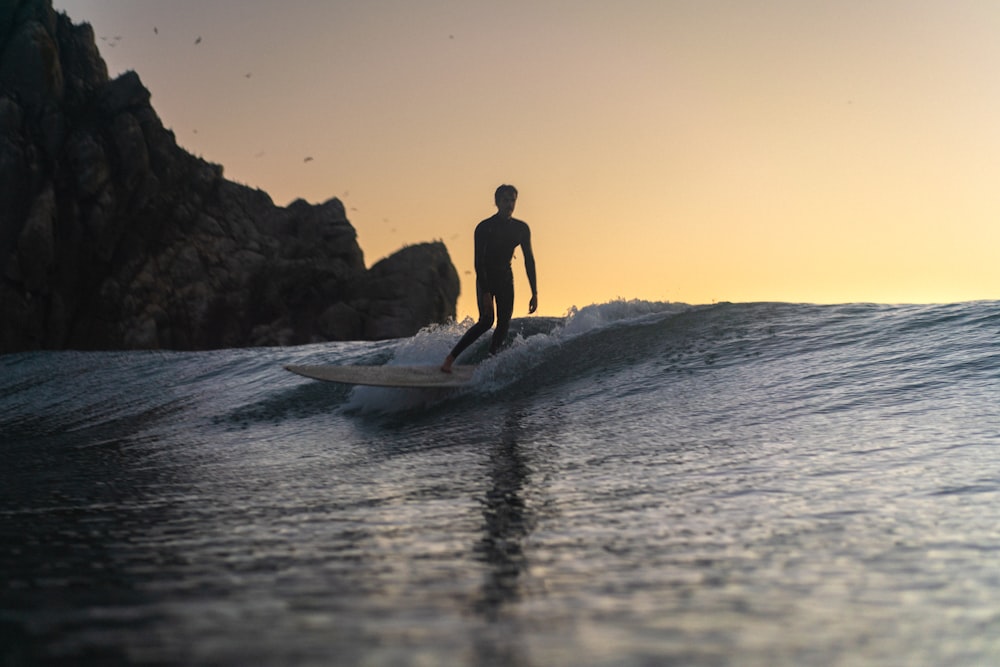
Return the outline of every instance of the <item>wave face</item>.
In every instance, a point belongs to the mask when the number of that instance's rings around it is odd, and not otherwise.
[[[342,386],[305,380],[282,370],[283,363],[438,364],[465,326],[433,327],[410,339],[205,352],[49,352],[0,356],[0,662],[103,664],[657,664],[721,665],[990,664],[1000,660],[1000,458],[1000,303],[923,306],[743,304],[702,306],[621,300],[582,308],[565,317],[516,320],[512,345],[497,357],[485,358],[486,336],[458,363],[478,363],[474,385],[462,390],[399,390]]]

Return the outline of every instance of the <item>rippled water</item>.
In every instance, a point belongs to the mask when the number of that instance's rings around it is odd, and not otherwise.
[[[997,303],[909,307],[752,304],[707,307],[621,302],[590,307],[564,320],[528,319],[512,349],[482,364],[474,388],[456,392],[352,388],[301,379],[282,370],[282,363],[430,363],[442,357],[462,328],[440,328],[406,341],[196,353],[45,353],[0,356],[0,656],[6,664],[419,665],[986,665],[1000,663],[1000,321]]]

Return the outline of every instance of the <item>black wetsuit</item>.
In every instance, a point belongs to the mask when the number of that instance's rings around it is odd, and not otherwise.
[[[514,218],[504,218],[498,214],[479,223],[474,234],[476,281],[479,318],[476,324],[467,331],[451,351],[451,355],[454,359],[493,325],[494,317],[493,301],[496,301],[496,316],[497,326],[491,341],[490,354],[496,353],[503,345],[508,331],[514,303],[514,292],[513,277],[510,263],[516,248],[520,245],[524,249],[526,266],[532,290],[535,290],[535,271],[530,242],[530,230],[527,224]]]

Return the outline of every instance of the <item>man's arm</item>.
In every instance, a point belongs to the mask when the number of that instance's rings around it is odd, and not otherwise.
[[[474,265],[477,281],[477,285],[480,278],[486,281],[486,277],[485,273],[487,263],[485,255],[486,246],[485,237],[485,232],[482,228],[482,223],[476,227],[474,234]]]
[[[532,294],[529,304],[529,314],[534,313],[537,308],[537,286],[535,261],[531,245],[530,228],[525,224],[525,233],[521,243],[522,250],[524,254],[524,264]]]

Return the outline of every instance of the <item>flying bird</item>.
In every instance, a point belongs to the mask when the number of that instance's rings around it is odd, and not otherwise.
[[[198,36],[195,41],[194,44],[200,44],[202,40],[201,36]]]
[[[154,34],[158,34],[158,30],[156,26],[154,26],[153,31],[154,29]]]
[[[310,156],[308,156],[304,158],[304,162],[308,163],[309,162],[313,161],[313,158]]]

